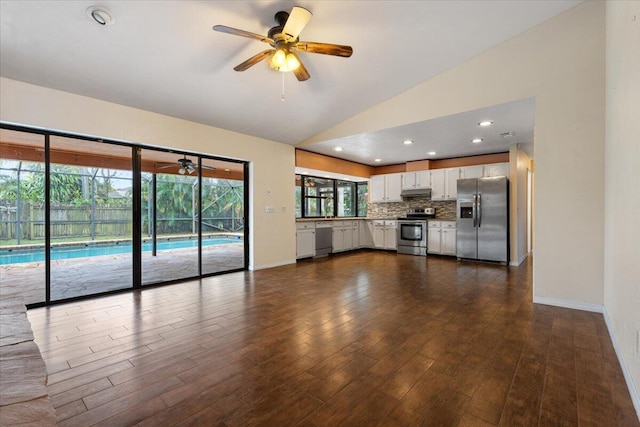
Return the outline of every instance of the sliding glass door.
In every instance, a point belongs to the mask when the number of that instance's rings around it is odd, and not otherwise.
[[[50,139],[49,207],[50,215],[51,301],[101,293],[132,287],[132,148],[126,146],[55,136]]]
[[[178,154],[149,149],[142,149],[142,235],[143,239],[142,250],[142,284],[146,285],[198,276],[198,210],[199,178],[197,157],[193,158]]]
[[[245,208],[244,204],[245,196],[243,164],[207,159],[203,159],[202,168],[202,274],[209,274],[245,268],[245,247],[244,242],[245,220]]]
[[[4,129],[0,129],[0,292],[3,296],[16,295],[21,296],[28,305],[46,302],[45,225],[45,139],[43,135]]]
[[[245,162],[156,148],[2,124],[0,128],[0,292],[22,296],[27,304],[43,304],[238,270],[248,268],[245,218],[247,167]]]

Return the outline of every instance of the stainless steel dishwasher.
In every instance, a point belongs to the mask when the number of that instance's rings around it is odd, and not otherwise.
[[[316,253],[315,257],[326,256],[332,252],[332,245],[333,225],[333,221],[317,221],[316,224],[316,228],[315,232],[316,238]]]

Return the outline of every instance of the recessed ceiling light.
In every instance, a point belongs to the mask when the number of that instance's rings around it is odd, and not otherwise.
[[[381,162],[382,160],[378,158],[373,161],[377,162]]]
[[[484,121],[482,121],[478,123],[478,125],[484,127],[490,126],[495,122],[488,120]]]
[[[226,172],[230,172],[230,169],[229,168],[225,168],[224,171]]]
[[[434,151],[429,151],[431,152],[427,152],[427,155],[434,156],[432,155],[436,155],[436,152]]]
[[[405,145],[409,145],[413,143],[413,141],[411,140],[406,140],[403,142]]]
[[[335,146],[334,151],[338,152],[343,151],[342,147],[336,147]]]
[[[110,11],[102,7],[95,6],[91,6],[86,11],[88,16],[94,21],[100,25],[105,26],[113,24],[115,21]]]
[[[480,143],[484,140],[481,138],[475,138],[470,141],[473,143]]]

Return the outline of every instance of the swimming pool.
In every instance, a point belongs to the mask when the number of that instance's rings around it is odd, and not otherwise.
[[[51,248],[51,260],[56,260],[107,255],[132,253],[132,244],[129,242],[111,242],[109,243],[73,244],[61,246],[56,246]],[[0,249],[0,265],[44,261],[45,257],[45,253],[43,248],[36,248],[34,249],[14,249],[12,250]],[[157,251],[172,249],[191,248],[196,248],[198,244],[198,239],[178,239],[174,240],[159,240],[157,243]],[[233,243],[242,243],[242,238],[230,236],[228,237],[221,237],[203,238],[202,243],[203,247]],[[143,252],[150,252],[152,247],[151,241],[143,243]]]

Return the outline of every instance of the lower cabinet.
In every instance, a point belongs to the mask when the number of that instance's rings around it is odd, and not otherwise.
[[[428,248],[428,253],[439,254],[441,253],[441,239],[442,241],[441,232],[441,226],[440,221],[428,221],[428,243],[427,241]]]
[[[311,257],[315,256],[315,223],[311,222],[296,223],[296,259]]]
[[[373,220],[361,220],[359,230],[359,246],[367,248],[374,247],[373,234]]]
[[[374,247],[380,249],[386,249],[397,250],[397,238],[396,234],[397,230],[397,225],[395,220],[373,220],[373,239]]]
[[[429,221],[428,226],[428,253],[455,256],[456,254],[456,221]]]
[[[333,221],[333,252],[340,252],[355,249],[359,247],[359,229],[358,221]]]
[[[444,228],[443,226],[441,236],[442,236],[441,241],[441,252],[443,255],[447,255],[456,256],[456,228]]]

